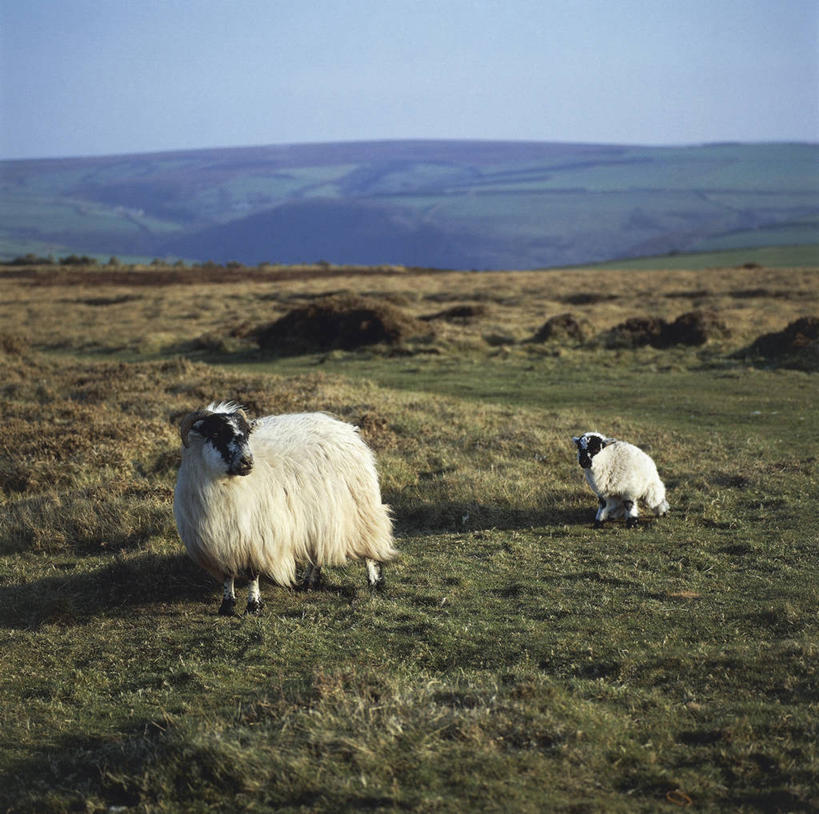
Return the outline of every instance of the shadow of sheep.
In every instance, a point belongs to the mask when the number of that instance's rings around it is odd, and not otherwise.
[[[117,556],[93,571],[78,573],[67,572],[59,575],[45,577],[23,584],[0,586],[0,626],[15,629],[25,628],[34,629],[48,623],[77,624],[101,614],[127,616],[136,608],[166,602],[192,601],[209,604],[214,596],[215,583],[207,574],[193,564],[184,553],[169,555],[145,553],[130,557]]]

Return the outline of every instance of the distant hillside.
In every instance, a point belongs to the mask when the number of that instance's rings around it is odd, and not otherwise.
[[[200,261],[379,263],[466,268],[533,268],[605,261],[621,257],[819,242],[819,144],[725,144],[672,148],[506,142],[410,141],[302,145],[194,151],[98,158],[0,162],[0,259],[24,253],[178,257]]]
[[[668,254],[612,260],[593,264],[583,264],[582,268],[642,270],[700,270],[714,268],[746,268],[762,267],[770,269],[781,268],[798,268],[819,267],[819,244],[785,245],[723,250],[712,252]]]

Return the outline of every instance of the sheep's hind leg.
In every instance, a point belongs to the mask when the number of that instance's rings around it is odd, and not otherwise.
[[[625,499],[623,503],[626,515],[626,528],[634,528],[638,526],[638,509],[636,501],[633,501],[629,499]]]
[[[365,559],[367,570],[368,585],[372,589],[378,591],[382,590],[385,586],[385,580],[383,566],[381,562],[368,558]]]
[[[248,600],[245,614],[257,614],[263,609],[263,603],[260,592],[259,583],[259,574],[251,576],[248,588]]]
[[[234,586],[234,576],[226,576],[224,582],[223,600],[219,609],[219,615],[230,616],[234,615],[236,602]]]
[[[303,590],[312,590],[317,588],[321,582],[321,567],[313,564],[308,564],[299,587]]]

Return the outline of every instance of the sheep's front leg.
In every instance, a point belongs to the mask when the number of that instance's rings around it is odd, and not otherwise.
[[[245,614],[258,614],[262,610],[263,604],[260,592],[259,583],[259,574],[251,576],[248,588],[248,599]]]
[[[221,615],[230,616],[234,615],[236,602],[234,586],[234,576],[226,576],[224,582],[223,600],[218,612]]]
[[[637,502],[630,499],[624,499],[623,504],[625,509],[626,521],[626,528],[633,528],[638,526],[638,511]]]
[[[380,590],[384,588],[385,584],[385,579],[383,571],[383,565],[381,562],[368,558],[365,559],[367,569],[368,583],[369,587],[374,590]]]

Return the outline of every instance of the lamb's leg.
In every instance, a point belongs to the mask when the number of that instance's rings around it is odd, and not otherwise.
[[[309,564],[306,569],[300,585],[303,590],[312,590],[317,588],[321,581],[321,567],[317,565]]]
[[[368,558],[365,559],[367,570],[368,584],[371,589],[376,590],[382,590],[385,585],[385,579],[383,571],[383,565],[381,562]]]
[[[257,614],[262,610],[263,604],[260,593],[259,582],[259,574],[252,575],[248,587],[248,600],[246,610],[246,614]]]
[[[601,497],[598,500],[599,507],[595,517],[594,528],[602,528],[603,524],[616,505],[616,500],[610,498],[608,499]]]
[[[218,612],[221,615],[230,616],[234,615],[236,602],[234,586],[234,576],[226,576],[224,582],[223,600]]]
[[[637,502],[630,499],[624,499],[623,503],[626,514],[626,528],[633,528],[638,526],[638,511]]]

